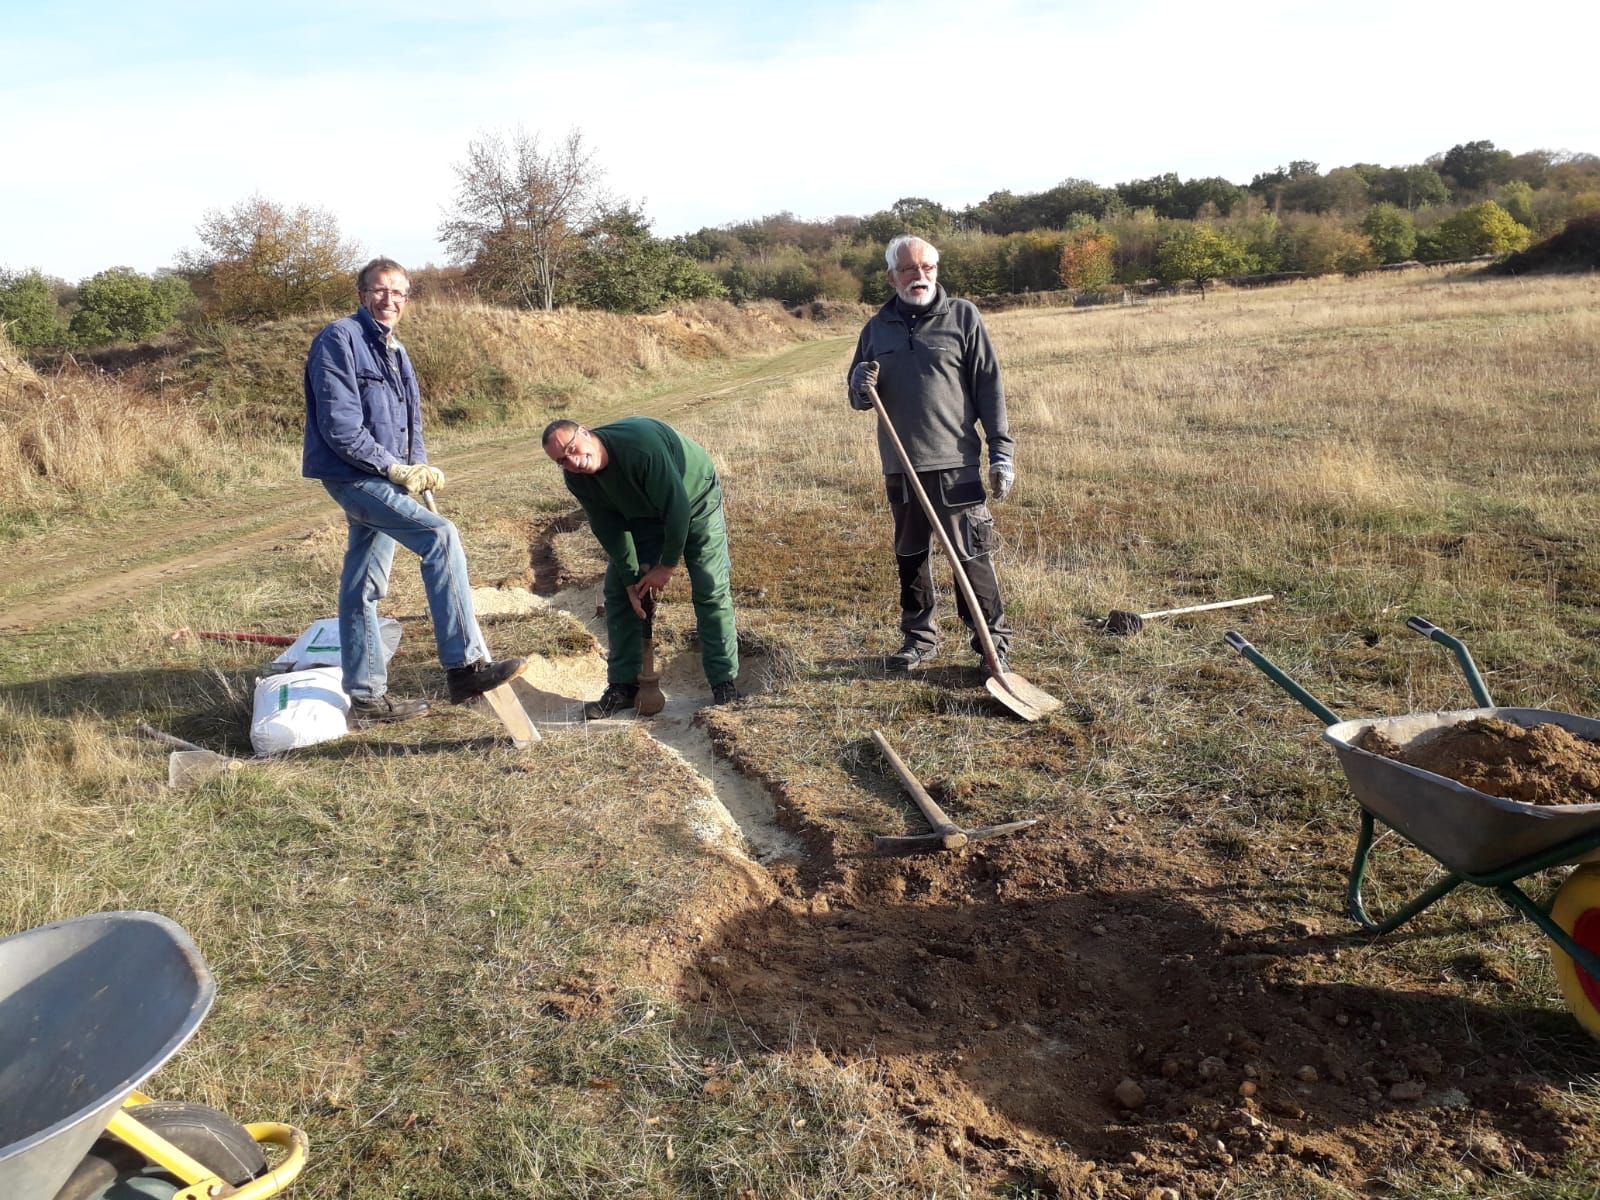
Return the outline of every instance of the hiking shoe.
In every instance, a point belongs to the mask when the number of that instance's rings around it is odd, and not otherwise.
[[[506,682],[517,674],[523,667],[525,661],[522,657],[497,661],[481,661],[446,670],[448,696],[451,703],[459,705]]]
[[[887,669],[893,672],[907,672],[935,656],[937,648],[908,640],[900,649],[887,657]]]
[[[997,649],[996,656],[998,667],[998,672],[1002,674],[1009,673],[1010,669],[1008,658],[1006,653]],[[989,669],[987,660],[980,650],[979,655],[979,664],[985,671]]]
[[[734,681],[725,681],[712,685],[712,705],[728,704],[743,698],[743,694],[737,689]]]
[[[584,719],[593,720],[608,718],[621,711],[634,708],[639,690],[637,683],[612,683],[607,686],[599,699],[583,704]]]
[[[376,724],[397,722],[424,716],[430,711],[427,702],[420,699],[397,699],[387,693],[375,699],[352,699],[347,723],[352,727],[362,727]]]

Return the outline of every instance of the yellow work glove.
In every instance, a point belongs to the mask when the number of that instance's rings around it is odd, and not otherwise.
[[[393,483],[404,488],[413,495],[419,494],[424,491],[441,489],[446,479],[442,471],[430,465],[424,464],[408,464],[396,462],[388,468],[387,477]]]

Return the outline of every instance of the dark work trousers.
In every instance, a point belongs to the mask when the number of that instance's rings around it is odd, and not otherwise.
[[[977,467],[941,471],[919,472],[918,476],[964,567],[999,654],[1007,653],[1012,630],[1006,622],[992,555],[994,541],[993,518],[984,502],[986,498]],[[894,543],[900,582],[901,628],[908,642],[932,650],[938,643],[935,615],[935,591],[929,554],[935,537],[923,509],[903,474],[886,475],[886,487],[894,522]],[[974,620],[957,586],[958,613],[970,629]],[[981,643],[974,633],[970,646],[981,655]]]

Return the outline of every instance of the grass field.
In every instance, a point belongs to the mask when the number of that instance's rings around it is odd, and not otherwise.
[[[130,732],[141,719],[218,749],[245,753],[254,648],[166,640],[174,627],[294,630],[330,611],[342,541],[332,508],[279,448],[196,505],[176,485],[145,506],[113,493],[8,528],[0,693],[0,882],[8,931],[100,908],[156,908],[190,930],[220,979],[219,1003],[196,1041],[153,1079],[150,1090],[306,1128],[314,1160],[295,1197],[811,1197],[1592,1197],[1600,1186],[1600,1051],[1563,1010],[1541,939],[1486,895],[1457,895],[1389,939],[1360,940],[1340,913],[1357,812],[1313,719],[1220,641],[1233,625],[1344,716],[1381,715],[1471,704],[1454,663],[1402,625],[1415,612],[1466,638],[1500,702],[1600,713],[1599,283],[1591,277],[1503,280],[1418,272],[1162,299],[1138,308],[997,313],[989,322],[1005,372],[1021,481],[996,514],[1016,669],[1066,702],[1048,722],[1021,724],[992,705],[948,599],[942,657],[913,679],[887,677],[882,656],[895,647],[894,570],[870,420],[842,403],[850,335],[662,377],[648,362],[578,398],[578,419],[658,412],[710,447],[726,481],[749,698],[663,739],[643,724],[552,725],[534,751],[516,754],[470,711],[355,735],[180,793],[165,788],[165,752]],[[441,500],[463,529],[476,581],[544,591],[554,605],[487,628],[497,652],[547,652],[552,681],[593,678],[584,598],[599,562],[534,434],[534,427],[442,427],[433,454],[452,479]],[[941,858],[873,857],[870,836],[921,828],[867,735],[878,727],[961,824],[1041,817],[1037,828]],[[402,691],[442,692],[415,572],[402,560],[389,606],[406,630],[391,682]],[[1367,899],[1383,910],[1435,878],[1432,862],[1391,835],[1381,842]],[[1093,632],[1092,618],[1271,591],[1271,605],[1160,622],[1125,640]],[[736,767],[771,811],[744,816],[751,842],[707,815],[728,786],[698,769],[713,752]],[[695,694],[685,594],[668,594],[669,694]],[[1125,1078],[1145,1093],[1131,1108],[1111,1098]],[[279,512],[259,530],[229,506]],[[762,854],[772,826],[792,849]]]

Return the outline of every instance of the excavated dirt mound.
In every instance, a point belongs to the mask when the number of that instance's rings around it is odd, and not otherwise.
[[[1537,805],[1557,806],[1600,802],[1600,746],[1549,722],[1526,727],[1495,718],[1476,717],[1450,727],[1430,739],[1402,749],[1375,728],[1366,730],[1357,744],[1362,749],[1450,778],[1485,794]]]
[[[1222,877],[1207,867],[1177,869],[1128,822],[1111,836],[1052,821],[1031,831],[950,855],[852,861],[839,884],[807,894],[777,875],[784,895],[774,903],[727,912],[697,946],[680,983],[687,998],[751,1032],[766,1048],[811,1046],[842,1067],[875,1063],[889,1100],[930,1147],[979,1175],[1021,1182],[1043,1197],[1141,1197],[1168,1186],[1184,1197],[1222,1195],[1243,1177],[1287,1182],[1315,1175],[1356,1187],[1381,1165],[1407,1161],[1446,1171],[1465,1156],[1478,1170],[1545,1169],[1587,1142],[1590,1133],[1535,1082],[1484,1051],[1478,1037],[1494,1015],[1456,997],[1395,987],[1379,976],[1363,986],[1325,980],[1319,960],[1338,944],[1310,925],[1251,916]],[[1252,895],[1260,909],[1275,908],[1274,896]],[[1535,1022],[1547,1036],[1561,1016]]]

